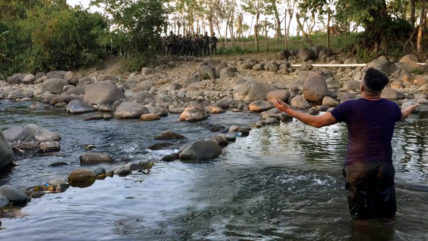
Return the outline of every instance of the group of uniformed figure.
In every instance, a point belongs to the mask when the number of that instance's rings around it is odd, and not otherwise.
[[[204,35],[197,35],[193,36],[189,34],[186,36],[172,34],[174,33],[170,31],[170,35],[164,38],[163,43],[164,50],[167,55],[186,56],[204,56],[213,55],[216,53],[218,40],[214,33],[211,38],[206,31]]]

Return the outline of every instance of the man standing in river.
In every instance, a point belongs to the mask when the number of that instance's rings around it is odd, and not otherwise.
[[[392,151],[391,142],[395,122],[406,119],[418,105],[414,105],[402,110],[394,102],[381,98],[381,93],[383,89],[389,82],[388,78],[381,72],[369,67],[360,86],[361,94],[361,99],[347,101],[337,106],[332,112],[328,112],[320,116],[314,116],[293,110],[285,103],[278,99],[273,101],[276,108],[299,120],[305,124],[318,128],[344,121],[347,125],[348,131],[348,138],[347,155],[343,172],[348,192],[348,203],[351,216],[355,220],[366,220],[376,218],[390,220],[395,217],[396,209],[396,203],[394,183],[395,170],[392,164]]]

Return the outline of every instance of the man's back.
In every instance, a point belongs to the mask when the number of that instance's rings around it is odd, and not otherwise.
[[[384,99],[375,100],[361,99],[346,101],[333,110],[332,114],[338,122],[344,121],[347,125],[348,129],[348,152],[345,164],[354,162],[377,161],[382,161],[391,162],[392,153],[391,142],[395,122],[400,120],[401,116],[401,110],[394,102]]]

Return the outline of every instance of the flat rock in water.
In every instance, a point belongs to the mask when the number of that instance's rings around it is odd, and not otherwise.
[[[51,152],[61,151],[60,150],[60,143],[56,141],[45,141],[47,142],[42,142],[39,144],[39,148],[40,152],[46,153]]]
[[[15,204],[26,204],[29,200],[29,199],[25,193],[9,185],[4,185],[0,187],[0,195],[6,198],[11,202]]]
[[[160,118],[161,117],[157,114],[153,113],[148,113],[150,114],[144,114],[140,116],[140,119],[143,121],[150,121],[159,120]]]
[[[155,144],[154,144],[148,147],[148,149],[153,150],[160,150],[165,149],[173,145],[172,143],[157,143]]]
[[[155,137],[156,140],[175,140],[182,139],[186,138],[184,136],[174,132],[170,131],[165,131],[167,132],[164,132],[160,134]]]
[[[35,124],[28,124],[23,128],[30,130],[33,134],[36,139],[37,140],[41,142],[50,141],[60,141],[61,139],[61,137],[57,134],[43,127],[39,126]]]
[[[180,115],[180,121],[188,121],[190,122],[202,120],[208,118],[208,116],[207,112],[203,108],[196,106],[192,106],[184,109],[184,110]]]
[[[92,112],[96,110],[93,106],[86,103],[81,100],[73,100],[69,102],[66,109],[68,113],[77,114],[83,113]]]
[[[55,162],[51,164],[50,163],[49,167],[57,167],[67,165],[69,164],[65,162]]]
[[[81,166],[82,165],[92,165],[102,163],[112,163],[113,161],[113,160],[109,155],[102,153],[85,153],[79,157]]]

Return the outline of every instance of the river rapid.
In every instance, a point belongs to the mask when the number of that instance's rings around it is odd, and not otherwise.
[[[303,125],[296,120],[252,130],[249,136],[240,138],[223,149],[223,154],[216,160],[204,163],[162,162],[158,160],[163,156],[176,151],[186,143],[215,135],[209,130],[213,125],[230,126],[234,124],[249,125],[258,120],[259,115],[255,114],[227,112],[219,115],[212,115],[205,121],[194,123],[180,122],[177,115],[171,115],[154,122],[143,122],[136,120],[83,121],[85,115],[68,115],[61,111],[51,109],[34,111],[29,110],[31,103],[0,101],[0,125],[3,130],[13,125],[38,124],[62,136],[61,151],[50,155],[37,154],[18,157],[17,166],[9,173],[0,177],[0,184],[8,184],[25,189],[30,186],[42,184],[56,177],[65,177],[73,170],[79,167],[79,156],[85,152],[84,144],[92,144],[97,148],[93,151],[109,153],[115,160],[115,164],[102,166],[109,170],[130,161],[152,160],[156,163],[148,175],[136,172],[126,177],[114,177],[96,181],[92,186],[85,188],[71,187],[63,193],[48,194],[38,199],[32,199],[21,211],[21,217],[1,219],[0,240],[230,240],[427,240],[428,215],[424,215],[428,207],[428,116],[423,113],[413,115],[404,122],[397,123],[393,141],[393,160],[396,171],[397,195],[398,208],[396,221],[392,224],[375,223],[361,227],[353,225],[348,212],[342,172],[347,140],[346,126],[342,124],[317,129]],[[186,140],[172,141],[172,146],[168,150],[151,151],[146,148],[158,142],[153,137],[167,129],[186,136]],[[50,163],[65,161],[68,165],[60,167],[49,167]]]

